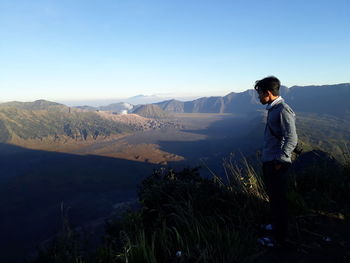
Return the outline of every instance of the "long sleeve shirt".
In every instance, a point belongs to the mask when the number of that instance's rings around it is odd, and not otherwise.
[[[282,162],[286,162],[291,163],[291,155],[293,151],[297,144],[298,139],[296,131],[295,120],[296,116],[294,112],[289,105],[284,102],[283,98],[279,97],[267,106],[268,113],[267,120],[267,124],[265,128],[264,137],[264,144],[262,154],[262,162],[266,162],[276,160]]]

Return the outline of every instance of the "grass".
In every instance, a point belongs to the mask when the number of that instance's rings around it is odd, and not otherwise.
[[[268,219],[268,199],[264,189],[259,167],[255,168],[245,159],[237,164],[229,158],[224,161],[225,179],[214,174],[212,178],[206,179],[200,176],[198,168],[189,168],[179,171],[168,169],[157,170],[140,184],[138,190],[141,209],[128,211],[121,217],[107,222],[105,240],[104,244],[94,252],[76,254],[68,260],[60,262],[99,262],[114,263],[119,262],[136,263],[185,262],[192,263],[272,262],[277,256],[257,246],[256,239],[259,235],[258,226]],[[302,262],[320,256],[327,261],[327,253],[340,260],[344,259],[348,250],[346,241],[340,237],[341,232],[350,226],[347,219],[349,215],[350,163],[348,162],[338,171],[326,166],[311,167],[298,176],[291,174],[290,189],[288,195],[291,209],[290,242],[296,246],[296,250],[283,255],[285,262]],[[332,231],[338,231],[332,238],[334,242],[330,245],[323,240],[326,235],[332,235]],[[35,261],[36,263],[45,262],[59,262],[46,256],[46,261]]]

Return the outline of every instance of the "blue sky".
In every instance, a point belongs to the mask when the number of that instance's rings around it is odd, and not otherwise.
[[[104,99],[128,97],[140,94],[159,94],[170,96],[195,96],[224,95],[232,91],[239,92],[251,88],[256,80],[269,75],[277,75],[285,86],[320,84],[330,84],[350,82],[350,0],[321,1],[305,0],[285,0],[205,1],[177,0],[172,1],[136,0],[64,0],[38,1],[0,0],[0,101],[45,99],[54,100]]]

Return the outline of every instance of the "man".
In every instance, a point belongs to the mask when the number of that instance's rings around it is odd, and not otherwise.
[[[260,102],[267,105],[266,109],[268,110],[267,122],[264,134],[264,142],[262,154],[263,170],[263,178],[269,198],[272,223],[265,226],[265,230],[270,230],[273,236],[268,236],[258,239],[259,243],[266,246],[273,247],[277,245],[283,245],[287,235],[288,229],[288,213],[287,190],[287,172],[291,164],[291,155],[297,144],[297,137],[295,123],[295,114],[291,108],[285,103],[283,98],[279,95],[280,82],[276,77],[270,76],[256,82],[254,89],[259,93]]]

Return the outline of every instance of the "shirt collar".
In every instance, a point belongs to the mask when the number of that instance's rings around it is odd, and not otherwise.
[[[278,96],[273,102],[268,104],[266,107],[267,110],[269,110],[274,106],[277,104],[278,104],[284,101],[284,99],[280,96]]]

